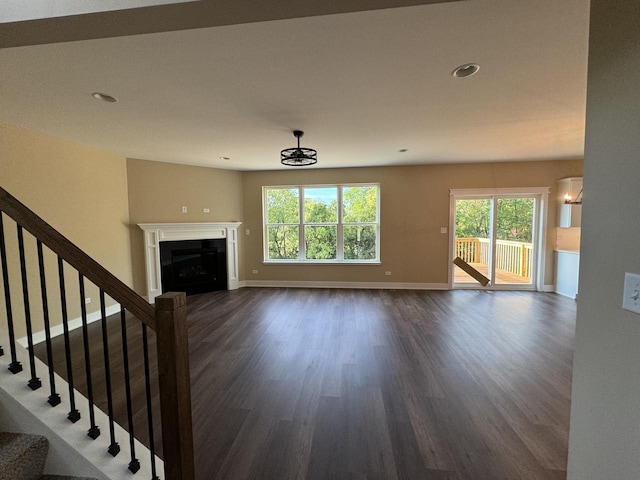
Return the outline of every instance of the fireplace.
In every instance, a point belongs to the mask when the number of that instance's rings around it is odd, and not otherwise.
[[[240,287],[238,259],[238,229],[240,222],[210,222],[205,223],[178,223],[138,224],[144,232],[144,242],[147,297],[149,302],[153,303],[158,295],[170,290],[197,293],[199,289],[208,288],[214,283],[213,288],[233,290]],[[168,248],[176,252],[169,253],[169,260],[161,259],[161,250]],[[181,267],[165,267],[171,262],[172,255]],[[175,285],[176,280],[188,284],[181,287]],[[200,283],[208,284],[209,287],[203,287]]]
[[[205,239],[200,240],[166,241],[160,243],[161,280],[162,292],[174,291],[183,292],[189,295],[227,289],[226,254],[226,239]]]

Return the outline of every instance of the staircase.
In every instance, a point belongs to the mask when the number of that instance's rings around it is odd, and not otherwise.
[[[16,433],[0,432],[0,480],[96,480],[85,477],[78,477],[47,475],[44,474],[45,462],[49,447],[48,441],[46,437],[39,435]]]
[[[154,307],[0,186],[0,303],[5,305],[0,314],[0,358],[9,366],[0,376],[0,393],[7,393],[58,436],[79,428],[77,435],[69,434],[64,440],[91,462],[107,479],[121,479],[123,473],[145,480],[195,480],[192,431],[188,337],[186,327],[186,298],[184,293],[168,292],[155,299]],[[0,450],[0,480],[62,478],[43,476],[42,469],[48,448],[48,441],[16,434],[1,434],[8,451]],[[58,369],[55,368],[51,340],[55,329],[61,330],[65,345],[65,352]],[[46,362],[41,362],[34,354],[35,338],[42,333],[46,347]],[[101,326],[100,339],[90,340],[88,323],[94,313]],[[72,350],[69,339],[69,331],[77,326],[82,329],[83,343]],[[88,313],[86,297],[89,288],[99,300],[99,310]],[[141,345],[142,357],[129,360],[129,340]],[[164,454],[159,469],[155,449],[156,437],[154,432],[159,432]],[[148,431],[148,450],[140,448],[136,433]],[[120,331],[109,331],[107,316],[119,317]],[[143,404],[133,405],[133,389],[137,390]],[[26,349],[20,346],[17,333],[26,335]],[[20,444],[35,457],[27,458],[21,453]],[[4,467],[10,457],[18,463],[13,467]],[[153,370],[149,345],[155,345]],[[149,460],[137,458],[143,450],[149,453]],[[78,436],[91,440],[80,445]],[[18,470],[16,474],[8,474],[7,468]],[[92,472],[81,472],[90,475],[104,478]]]

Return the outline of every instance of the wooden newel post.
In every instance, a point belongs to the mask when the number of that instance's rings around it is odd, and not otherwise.
[[[170,292],[155,298],[158,370],[159,378],[164,463],[166,480],[195,480],[190,386],[189,352],[186,319],[186,294]]]

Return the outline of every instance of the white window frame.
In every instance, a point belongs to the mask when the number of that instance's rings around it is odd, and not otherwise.
[[[262,196],[263,208],[263,263],[274,264],[380,264],[380,183],[346,183],[344,184],[319,184],[263,186]],[[298,223],[277,224],[298,227],[298,259],[269,259],[269,244],[268,227],[275,224],[267,224],[267,191],[275,189],[298,189],[298,200],[299,204]],[[376,200],[376,217],[375,222],[343,222],[343,189],[353,187],[375,187],[377,191]],[[313,188],[337,188],[337,223],[305,223],[304,217],[305,189]],[[375,258],[367,260],[359,259],[344,259],[344,226],[359,226],[375,226],[376,236],[376,247]],[[337,230],[336,237],[336,259],[306,259],[304,226],[327,226],[335,225]]]

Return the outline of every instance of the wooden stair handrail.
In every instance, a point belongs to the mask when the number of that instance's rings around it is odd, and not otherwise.
[[[166,480],[195,480],[195,475],[191,400],[190,391],[190,375],[187,324],[186,320],[187,310],[185,293],[168,292],[156,298],[156,302],[158,370],[160,401],[162,416],[162,430],[163,452]]]
[[[156,331],[155,311],[153,306],[148,303],[139,295],[89,256],[27,207],[0,186],[0,211],[5,213],[65,261],[107,294],[151,329]]]

